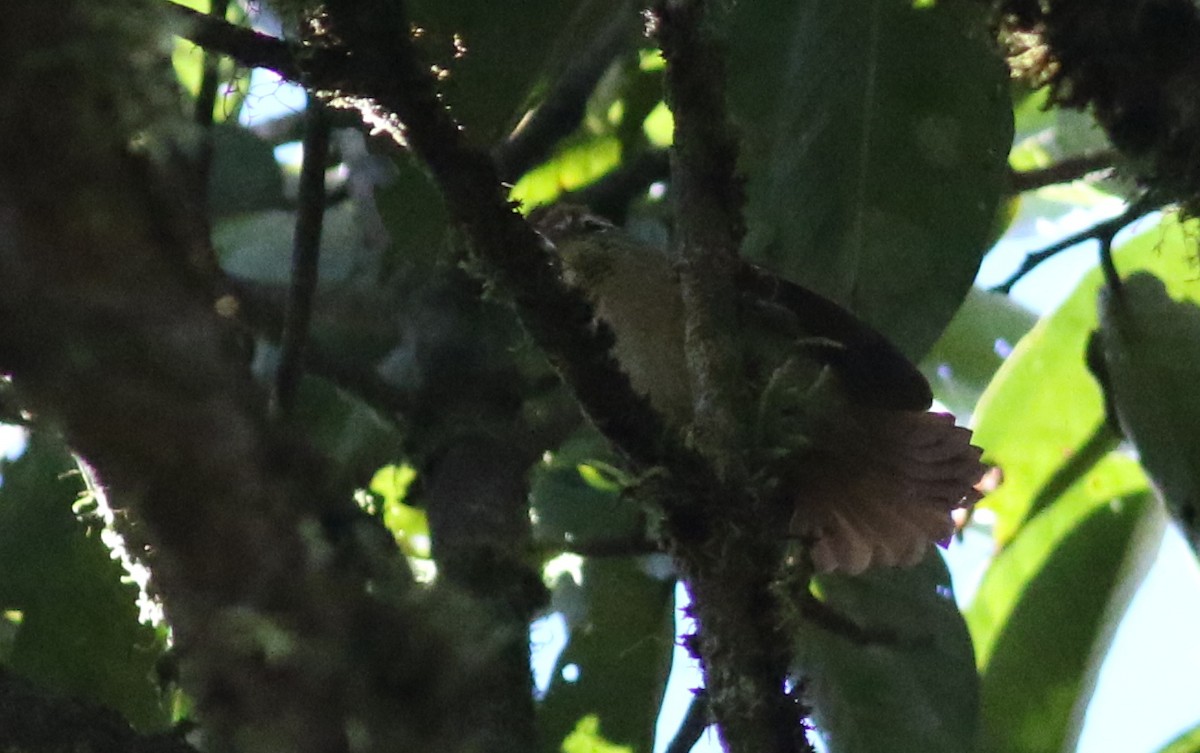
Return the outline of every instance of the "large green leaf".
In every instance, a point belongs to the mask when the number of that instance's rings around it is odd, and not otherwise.
[[[980,403],[975,439],[1004,471],[1004,484],[984,501],[997,513],[996,539],[1007,546],[989,570],[968,616],[982,671],[984,707],[982,747],[983,751],[1055,751],[1072,749],[1112,632],[1153,556],[1162,521],[1139,466],[1127,456],[1108,452],[1116,443],[1106,427],[1101,392],[1085,365],[1086,342],[1096,323],[1096,295],[1102,280],[1099,270],[1092,271],[1055,313],[1039,322],[1000,369]],[[1115,255],[1122,270],[1150,269],[1163,276],[1175,295],[1196,298],[1200,288],[1195,282],[1187,236],[1194,231],[1170,218],[1124,245]]]
[[[1161,280],[1141,271],[1125,279],[1117,290],[1107,288],[1101,293],[1100,315],[1105,367],[1110,395],[1123,432],[1136,446],[1141,463],[1155,483],[1155,487],[1182,528],[1194,551],[1200,553],[1200,400],[1196,387],[1200,380],[1200,308],[1193,303],[1173,301]]]
[[[629,558],[591,559],[583,563],[581,585],[561,580],[559,588],[573,592],[568,597],[556,592],[556,601],[573,603],[573,607],[565,610],[570,632],[567,646],[558,659],[539,713],[540,737],[545,751],[555,751],[582,718],[592,716],[598,719],[598,732],[604,739],[642,753],[651,753],[655,724],[669,672],[673,646],[672,598],[673,582],[648,575],[642,562]]]
[[[1074,750],[1102,662],[1128,603],[1155,557],[1165,519],[1155,498],[1145,492],[1114,501],[1108,494],[1097,494],[1081,499],[1079,504],[1053,506],[1031,521],[993,563],[966,615],[976,648],[982,681],[982,714],[979,753],[1058,753]]]
[[[965,2],[914,3],[909,0],[763,0],[736,4],[730,23],[730,102],[744,134],[743,165],[749,177],[746,252],[751,257],[842,303],[887,335],[912,359],[922,357],[954,314],[976,274],[1002,194],[1013,123],[1006,71],[994,50],[983,6]]]
[[[441,86],[452,111],[472,141],[480,145],[490,145],[516,123],[521,107],[528,104],[533,88],[542,76],[561,32],[578,6],[586,5],[578,0],[525,0],[517,10],[507,4],[484,0],[461,0],[457,3],[438,0],[418,0],[410,3],[410,15],[421,31],[417,39],[425,45],[434,63],[446,72]]]
[[[856,623],[866,635],[841,634],[806,622],[797,641],[797,663],[807,696],[814,706],[814,719],[832,753],[962,753],[969,749],[976,732],[978,705],[978,683],[970,639],[953,596],[949,575],[940,557],[932,554],[912,570],[879,569],[860,576],[824,576],[817,581],[822,601],[835,613]]]
[[[137,587],[128,581],[126,572],[99,537],[103,522],[88,514],[77,516],[73,510],[85,488],[72,457],[56,438],[42,431],[34,431],[24,454],[16,461],[3,463],[3,483],[0,487],[0,609],[17,624],[15,639],[7,648],[6,664],[30,679],[61,692],[87,697],[122,713],[135,726],[146,731],[162,729],[170,720],[166,703],[153,678],[155,665],[165,647],[155,629],[138,621]]]
[[[952,321],[921,364],[921,370],[929,380],[936,398],[957,414],[970,414],[1009,351],[1035,324],[1036,316],[1006,296],[973,288]]]
[[[1102,281],[1098,268],[1088,274],[1058,310],[1038,323],[1020,342],[1002,366],[979,403],[976,414],[975,442],[985,449],[985,460],[1001,467],[1005,482],[982,503],[997,513],[995,536],[1000,546],[1012,539],[1039,498],[1048,503],[1044,490],[1056,483],[1072,498],[1123,497],[1145,488],[1145,478],[1132,462],[1112,455],[1096,464],[1100,452],[1063,485],[1061,471],[1068,462],[1080,457],[1105,421],[1102,392],[1084,363],[1087,337],[1097,325],[1096,296]],[[1192,224],[1181,226],[1174,218],[1169,218],[1123,245],[1116,251],[1116,262],[1124,273],[1143,268],[1164,278],[1173,297],[1200,300],[1200,286],[1192,266],[1194,250],[1188,240],[1197,230]]]

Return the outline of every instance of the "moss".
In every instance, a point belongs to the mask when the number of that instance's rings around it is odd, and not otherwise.
[[[1128,158],[1143,184],[1161,193],[1164,199],[1180,201],[1188,213],[1200,213],[1200,61],[1193,52],[1200,46],[1200,11],[1190,0],[1154,0],[1132,3],[1122,0],[1002,0],[997,4],[1001,38],[1008,43],[1014,69],[1035,86],[1049,85],[1053,104],[1092,111],[1116,147]]]

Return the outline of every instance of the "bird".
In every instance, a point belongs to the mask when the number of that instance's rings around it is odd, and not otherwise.
[[[742,261],[734,279],[738,293],[737,341],[742,344],[746,376],[757,410],[752,432],[756,448],[787,488],[781,496],[792,506],[788,535],[805,543],[814,572],[860,574],[873,567],[911,567],[922,560],[934,544],[946,545],[955,531],[954,511],[968,509],[981,498],[980,483],[988,469],[967,428],[957,425],[952,414],[931,410],[932,392],[922,373],[882,335],[840,305],[804,287]],[[613,352],[635,391],[645,396],[670,427],[684,431],[692,419],[693,403],[684,342],[684,310],[677,267],[666,249],[639,240],[583,207],[558,203],[532,211],[529,220],[555,252],[565,281],[580,290],[616,337]]]

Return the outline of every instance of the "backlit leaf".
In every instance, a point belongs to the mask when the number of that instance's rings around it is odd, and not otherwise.
[[[18,460],[3,463],[3,483],[0,487],[0,607],[16,633],[5,662],[11,669],[46,687],[62,693],[84,696],[116,710],[142,731],[160,730],[170,722],[167,701],[154,680],[154,669],[166,646],[154,627],[139,622],[138,589],[101,539],[102,520],[72,513],[85,486],[73,459],[54,436],[35,430],[24,453]]]
[[[822,600],[833,612],[860,627],[864,635],[843,634],[807,621],[797,641],[797,662],[806,698],[812,701],[815,721],[831,753],[960,753],[969,749],[975,735],[978,709],[978,683],[970,639],[954,599],[948,572],[940,556],[932,553],[914,569],[878,569],[859,576],[825,576],[817,580]]]
[[[1120,620],[1156,554],[1165,521],[1160,506],[1148,493],[1113,500],[1107,493],[1080,498],[1078,504],[1053,506],[1031,521],[992,564],[966,616],[976,648],[982,683],[981,753],[1057,753],[1074,750],[1101,666]]]
[[[1101,390],[1085,365],[1086,341],[1097,324],[1096,297],[1102,281],[1098,268],[1083,278],[1072,295],[1053,314],[1042,319],[1019,343],[1000,369],[977,406],[975,443],[985,448],[985,460],[1002,468],[1005,482],[982,503],[997,513],[995,536],[1001,546],[1010,540],[1026,519],[1035,501],[1065,463],[1081,451],[1105,420]],[[1160,224],[1125,243],[1115,252],[1116,263],[1123,273],[1145,268],[1164,279],[1172,296],[1200,301],[1200,282],[1195,279],[1189,234],[1196,232],[1193,224],[1182,225],[1169,217]],[[1132,461],[1109,456],[1072,486],[1068,495],[1124,497],[1146,488],[1145,478]]]
[[[560,588],[579,590],[569,601],[576,606],[566,615],[569,629],[568,643],[557,662],[539,712],[540,734],[546,751],[556,750],[558,741],[563,741],[563,750],[574,749],[569,744],[579,730],[575,723],[585,716],[595,718],[591,733],[600,735],[607,741],[643,753],[651,751],[655,724],[669,671],[673,647],[672,599],[673,583],[647,574],[643,562],[628,558],[591,558],[584,561],[581,585],[560,578]],[[565,600],[556,594],[556,602]]]

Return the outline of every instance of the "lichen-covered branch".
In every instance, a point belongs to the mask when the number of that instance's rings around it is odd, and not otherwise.
[[[675,203],[675,245],[680,261],[680,282],[685,314],[685,338],[694,396],[696,442],[726,484],[724,505],[700,508],[699,514],[712,516],[714,535],[705,541],[679,541],[678,554],[688,582],[699,627],[696,638],[712,714],[728,750],[780,753],[810,750],[804,732],[803,711],[784,689],[790,650],[771,583],[777,572],[780,554],[772,506],[748,491],[744,418],[751,414],[738,334],[735,280],[742,265],[737,253],[744,233],[742,183],[736,172],[738,142],[725,108],[724,53],[707,30],[704,0],[662,0],[654,7],[656,32],[666,61],[667,98],[675,117],[674,144],[671,153],[672,191]],[[668,515],[668,529],[679,524]]]
[[[671,150],[672,195],[674,200],[674,246],[681,261],[680,282],[686,315],[685,338],[695,401],[695,430],[697,444],[722,475],[737,485],[745,475],[741,457],[746,446],[741,418],[750,414],[741,351],[735,339],[737,315],[734,280],[744,228],[741,214],[744,202],[741,180],[736,173],[738,142],[725,108],[724,53],[703,28],[706,10],[701,0],[663,0],[654,7],[656,33],[666,62],[666,96],[675,118],[674,144]]]

